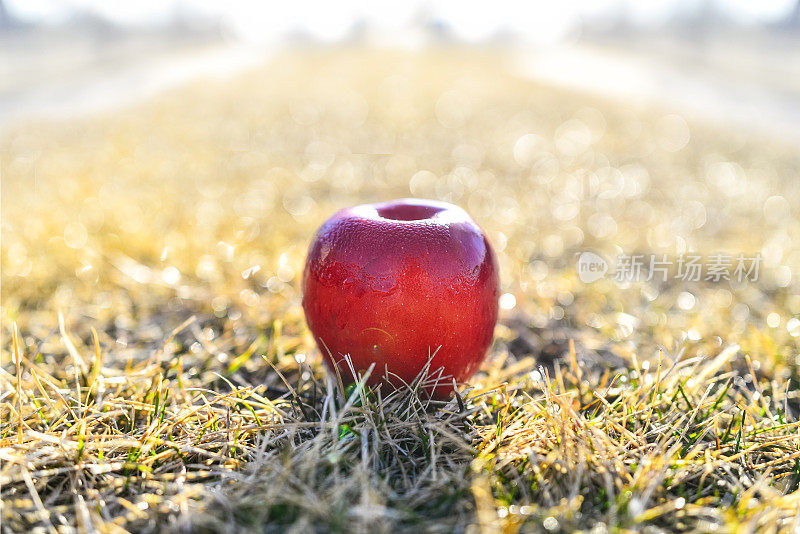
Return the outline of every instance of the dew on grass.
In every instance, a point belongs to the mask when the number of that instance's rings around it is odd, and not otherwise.
[[[164,269],[161,274],[162,279],[166,284],[170,285],[174,285],[178,283],[181,278],[181,273],[175,266],[171,266]]]
[[[787,330],[792,337],[796,337],[800,336],[800,318],[794,317],[787,321]]]
[[[686,291],[682,291],[679,295],[677,299],[677,304],[680,309],[685,310],[690,310],[694,308],[696,300],[694,295],[691,293]]]
[[[247,269],[243,270],[241,274],[242,278],[246,280],[256,273],[261,269],[260,265],[253,265]]]
[[[283,264],[278,268],[277,275],[278,279],[283,282],[288,283],[294,278],[295,274],[295,270],[291,266],[287,264]]]
[[[516,305],[516,298],[514,294],[510,293],[505,293],[500,297],[499,302],[500,308],[507,310],[513,309]]]
[[[662,149],[668,152],[676,152],[686,147],[691,137],[689,127],[685,119],[677,114],[670,114],[663,117],[657,121],[656,126],[657,142]]]
[[[258,294],[250,289],[245,289],[240,292],[240,297],[246,306],[254,307],[259,304],[260,298]]]
[[[551,516],[544,519],[542,524],[545,529],[550,531],[554,531],[559,527],[559,523],[557,519]]]
[[[217,245],[218,252],[222,256],[225,261],[232,261],[235,251],[235,246],[229,243],[223,241],[219,241]]]
[[[772,312],[767,315],[766,320],[766,324],[771,328],[776,328],[780,325],[781,319],[779,314],[775,312]]]
[[[221,296],[213,298],[211,302],[211,306],[214,311],[215,315],[219,316],[223,316],[226,311],[228,306],[228,302],[226,298]]]
[[[64,239],[66,243],[70,248],[77,249],[83,248],[88,243],[88,234],[85,227],[81,223],[75,222],[71,222],[64,228]]]
[[[523,168],[530,168],[534,163],[540,152],[541,148],[545,146],[545,142],[543,138],[535,134],[528,133],[523,135],[516,140],[513,147],[513,156],[515,161]]]
[[[272,293],[281,293],[285,287],[285,283],[275,276],[268,278],[266,286],[268,290]]]
[[[775,273],[775,282],[778,287],[786,288],[790,286],[792,282],[793,274],[792,269],[787,265],[781,265],[776,268]]]

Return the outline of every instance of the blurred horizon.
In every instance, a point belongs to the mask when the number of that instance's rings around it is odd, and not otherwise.
[[[457,46],[467,49],[499,49],[514,62],[519,75],[553,86],[619,100],[631,105],[654,105],[704,121],[743,128],[762,136],[800,141],[800,0],[773,0],[760,3],[712,0],[639,2],[608,0],[593,3],[571,2],[555,5],[536,2],[521,9],[510,2],[501,2],[484,11],[451,2],[435,3],[417,1],[394,6],[355,2],[333,5],[313,1],[276,5],[239,1],[224,6],[201,0],[127,3],[90,0],[0,0],[0,129],[22,119],[63,117],[116,108],[199,78],[227,76],[268,62],[277,51],[289,47],[355,46],[413,50]]]
[[[173,31],[203,32],[216,29],[230,39],[263,43],[290,38],[303,38],[327,43],[361,37],[375,29],[374,38],[392,39],[386,34],[395,32],[404,36],[398,41],[408,41],[414,29],[427,30],[446,38],[473,43],[497,41],[517,41],[535,43],[551,43],[571,38],[583,33],[600,34],[671,28],[684,28],[697,35],[724,27],[779,29],[789,33],[800,32],[800,3],[796,0],[769,0],[757,3],[740,0],[661,0],[646,2],[626,0],[604,0],[593,2],[568,1],[554,5],[543,2],[533,2],[523,6],[509,1],[494,2],[490,11],[452,1],[436,2],[418,0],[397,4],[359,2],[352,0],[334,5],[313,0],[282,4],[265,4],[244,0],[228,2],[223,5],[203,0],[144,1],[135,3],[95,0],[1,0],[0,5],[0,29],[27,27],[78,25],[97,25],[129,30],[163,28]]]

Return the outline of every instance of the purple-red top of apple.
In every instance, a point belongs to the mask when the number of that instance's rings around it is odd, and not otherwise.
[[[453,391],[453,381],[464,382],[478,369],[491,342],[498,311],[499,283],[495,255],[483,231],[463,209],[449,203],[416,199],[402,199],[383,203],[361,205],[339,211],[320,227],[310,246],[303,277],[303,305],[308,324],[329,367],[335,366],[346,383],[355,379],[344,357],[350,355],[355,372],[365,372],[374,362],[375,366],[368,380],[369,385],[386,384],[395,387],[411,383],[430,361],[425,390],[437,397],[445,397]]]

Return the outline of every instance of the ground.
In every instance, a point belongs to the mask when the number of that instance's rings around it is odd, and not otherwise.
[[[431,532],[671,530],[688,531],[787,531],[800,528],[800,396],[798,389],[800,302],[799,150],[793,144],[683,118],[665,110],[567,92],[519,78],[498,51],[368,52],[346,49],[285,51],[268,66],[226,81],[196,83],[135,106],[96,117],[20,124],[2,133],[2,420],[0,445],[3,531],[296,531]],[[299,284],[306,248],[317,225],[342,206],[408,196],[444,199],[462,205],[485,228],[498,253],[505,296],[494,343],[482,370],[448,403],[429,402],[410,391],[379,393],[342,387],[327,376],[302,316]],[[587,250],[612,260],[619,254],[764,256],[757,280],[683,280],[675,273],[630,281],[581,282],[575,258]]]

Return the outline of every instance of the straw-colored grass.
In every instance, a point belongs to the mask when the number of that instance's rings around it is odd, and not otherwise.
[[[541,87],[515,76],[506,54],[432,50],[425,55],[344,50],[283,53],[267,68],[229,80],[196,84],[139,106],[97,118],[19,125],[2,134],[2,384],[0,442],[3,529],[10,532],[239,531],[469,532],[659,530],[734,532],[800,529],[800,445],[798,377],[800,321],[800,197],[794,182],[800,170],[800,152],[778,140],[754,140],[741,131],[703,126],[660,111]],[[479,374],[448,403],[427,402],[412,391],[370,392],[358,387],[343,388],[327,375],[301,315],[299,284],[306,246],[316,227],[340,206],[413,195],[460,203],[485,227],[498,252],[504,291],[516,295],[516,305],[503,311],[491,352]],[[575,253],[589,249],[610,255],[624,253],[762,253],[765,258],[758,282],[653,281],[619,285],[610,279],[582,285],[575,271]]]

